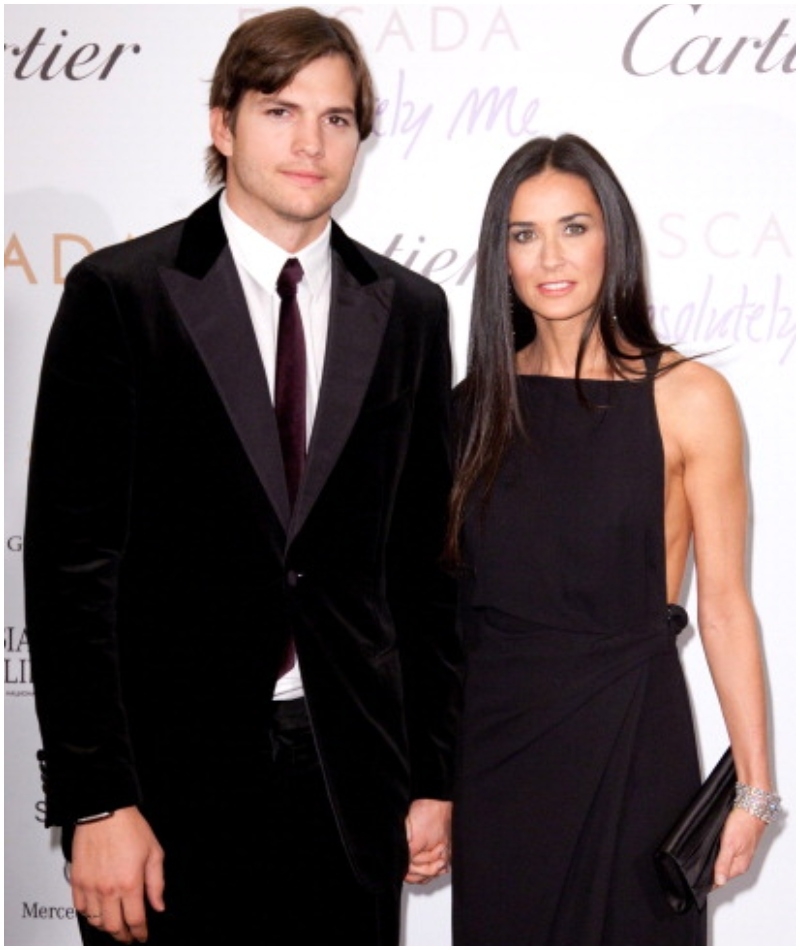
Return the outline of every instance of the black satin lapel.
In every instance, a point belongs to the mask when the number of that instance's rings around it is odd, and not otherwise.
[[[289,506],[277,427],[268,385],[252,323],[230,250],[226,247],[205,277],[200,279],[176,270],[162,269],[161,275],[172,302],[194,342],[252,464],[275,510],[285,527],[289,521]]]
[[[310,442],[306,471],[289,527],[290,538],[296,535],[320,493],[340,454],[359,414],[367,388],[372,377],[386,328],[394,286],[391,280],[377,281],[361,287],[334,258],[334,268],[330,319],[324,369],[317,411]]]

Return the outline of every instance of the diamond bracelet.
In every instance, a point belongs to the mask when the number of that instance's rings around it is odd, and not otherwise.
[[[768,825],[779,816],[781,812],[780,806],[781,800],[780,795],[738,782],[735,787],[735,794],[733,807],[741,808]]]

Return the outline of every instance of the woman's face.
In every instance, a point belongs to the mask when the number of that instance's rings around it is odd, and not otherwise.
[[[591,188],[582,177],[552,169],[548,169],[519,185],[511,204],[508,227],[508,265],[513,286],[520,300],[542,321],[586,320],[599,294],[605,269],[605,230],[602,212]]]

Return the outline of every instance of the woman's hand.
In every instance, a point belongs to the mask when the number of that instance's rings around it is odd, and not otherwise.
[[[751,815],[741,808],[733,808],[723,829],[719,854],[714,866],[714,888],[722,887],[732,879],[746,872],[750,865],[766,825],[762,820]]]

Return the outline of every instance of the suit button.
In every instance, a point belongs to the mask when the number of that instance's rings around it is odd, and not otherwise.
[[[300,579],[303,575],[293,570],[289,570],[286,577],[287,585],[291,588],[296,588]]]

